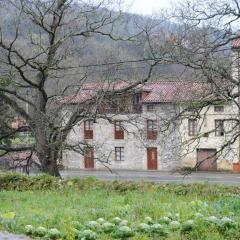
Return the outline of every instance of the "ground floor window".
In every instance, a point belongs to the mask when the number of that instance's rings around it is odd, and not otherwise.
[[[124,147],[115,147],[115,160],[118,161],[124,161]]]

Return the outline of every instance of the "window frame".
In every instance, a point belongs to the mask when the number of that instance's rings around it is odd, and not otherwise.
[[[218,137],[223,137],[225,135],[224,126],[224,120],[222,119],[215,119],[215,136]],[[218,122],[222,125],[218,126],[217,122],[218,124]]]
[[[155,104],[147,104],[147,111],[150,112],[154,112],[155,110]]]
[[[84,123],[84,130],[87,131],[92,131],[93,129],[93,124],[94,124],[93,120],[85,120]]]
[[[198,131],[197,126],[197,119],[188,119],[188,136],[196,136]]]
[[[114,121],[115,125],[115,131],[123,131],[123,126],[122,122],[124,122],[120,120],[116,120]]]
[[[153,132],[157,131],[157,120],[148,119],[147,122],[147,131],[149,131]],[[150,127],[151,125],[151,129]],[[149,124],[150,123],[152,124]]]
[[[158,127],[157,120],[148,119],[146,124],[147,126],[147,139],[154,140],[158,139],[157,138],[158,132]]]
[[[119,162],[124,161],[125,156],[124,155],[124,147],[115,147],[115,161]]]
[[[222,105],[215,105],[214,108],[214,112],[224,112],[224,106]],[[218,107],[218,111],[217,109]]]
[[[93,139],[93,129],[94,121],[90,119],[86,120],[84,122],[84,139]]]

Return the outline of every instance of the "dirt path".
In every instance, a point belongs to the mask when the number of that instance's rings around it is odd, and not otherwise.
[[[3,240],[29,240],[31,239],[27,237],[22,235],[16,235],[4,232],[0,232],[0,239]]]

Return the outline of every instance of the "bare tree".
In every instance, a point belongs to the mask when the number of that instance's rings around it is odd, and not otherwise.
[[[240,108],[239,93],[240,79],[239,56],[240,48],[238,31],[240,19],[240,8],[238,0],[232,0],[228,1],[222,0],[213,1],[195,0],[184,1],[176,7],[171,17],[179,26],[169,33],[169,40],[170,58],[172,62],[184,66],[192,72],[193,76],[206,86],[206,90],[202,91],[201,95],[190,101],[183,108],[179,115],[179,119],[193,118],[198,120],[198,133],[184,144],[197,143],[204,137],[217,130],[213,128],[204,131],[203,123],[210,106],[215,105],[227,104],[233,108],[228,112],[228,118],[221,123],[223,133],[226,137],[224,142],[219,149],[216,154],[228,154],[233,145],[240,147],[240,121],[239,116]],[[197,163],[195,168],[199,167]]]
[[[88,118],[94,119],[105,116],[98,109],[102,100],[112,96],[121,95],[137,86],[138,84],[146,82],[151,76],[153,68],[160,60],[148,56],[140,59],[132,57],[131,59],[122,58],[118,59],[97,56],[93,59],[88,57],[88,42],[95,38],[107,38],[111,41],[127,42],[132,45],[136,43],[141,47],[146,41],[147,32],[151,29],[150,25],[146,29],[142,28],[134,32],[127,32],[121,10],[118,10],[119,3],[111,0],[95,1],[52,0],[16,0],[3,2],[1,8],[5,11],[13,11],[15,16],[14,20],[11,24],[11,29],[1,26],[0,46],[1,52],[0,62],[1,68],[0,100],[10,107],[25,119],[35,139],[34,143],[24,147],[18,146],[14,147],[4,144],[0,144],[1,155],[13,151],[31,151],[35,152],[40,162],[42,171],[59,177],[58,162],[62,149],[77,146],[67,146],[66,139],[73,126],[83,119]],[[80,93],[82,86],[97,75],[99,81],[104,80],[107,85],[117,80],[122,80],[121,69],[127,66],[132,66],[140,63],[146,70],[146,75],[129,83],[121,89],[110,88],[99,91],[97,96],[75,107],[65,117],[63,109],[67,106],[62,99],[69,94],[76,95]],[[115,30],[115,26],[123,25],[124,32],[120,33]],[[10,131],[9,136],[14,135],[15,131]],[[2,83],[7,79],[6,85]]]

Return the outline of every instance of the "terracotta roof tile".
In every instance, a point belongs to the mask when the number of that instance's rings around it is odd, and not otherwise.
[[[141,85],[137,86],[136,89],[141,89],[147,93],[143,99],[143,103],[160,102],[176,102],[187,101],[196,99],[200,99],[203,95],[203,93],[209,93],[210,88],[208,84],[200,82],[192,81],[160,81],[162,82],[148,83]],[[106,91],[115,89],[121,89],[130,85],[124,81],[120,83],[109,84],[102,83],[104,84],[98,83],[90,83],[84,84],[82,88],[78,94],[64,97],[60,102],[70,104],[80,103],[91,99],[97,96],[100,91]]]
[[[199,99],[201,96],[204,88],[208,88],[209,91],[209,87],[207,87],[206,83],[197,82],[189,81],[172,81],[168,82],[159,82],[147,85],[152,88],[152,90],[142,101],[146,103],[151,102],[176,102],[187,101],[197,99]]]

